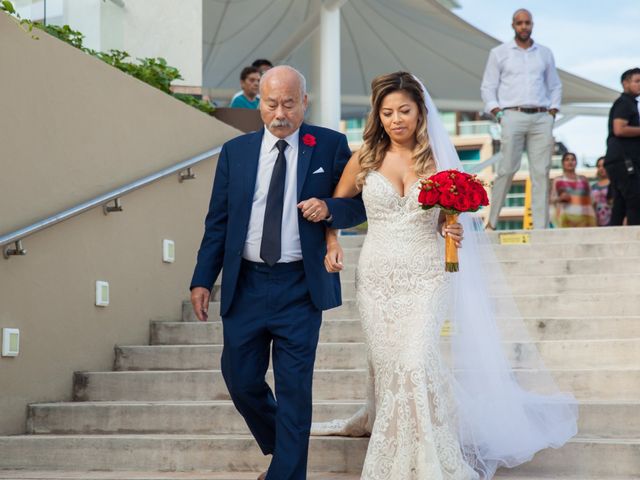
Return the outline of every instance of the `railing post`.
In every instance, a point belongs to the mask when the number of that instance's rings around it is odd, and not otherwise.
[[[27,254],[27,250],[23,248],[21,239],[14,243],[14,247],[8,246],[3,249],[3,255],[5,259],[9,259],[12,256],[23,256]]]
[[[104,215],[107,215],[112,212],[121,212],[123,209],[120,203],[120,199],[115,197],[114,201],[114,205],[109,207],[108,203],[103,205],[103,211]]]

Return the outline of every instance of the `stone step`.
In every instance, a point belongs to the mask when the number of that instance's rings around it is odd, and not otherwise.
[[[11,470],[0,470],[0,480],[8,479],[13,480],[256,480],[260,472],[214,472],[204,471],[170,472],[147,471],[141,472],[132,471],[122,472],[68,471],[55,471]],[[360,474],[311,472],[307,476],[307,480],[360,480]],[[526,480],[532,480],[528,476]]]
[[[170,401],[225,400],[229,398],[220,370],[192,370],[190,371],[134,371],[112,372],[75,372],[73,384],[73,401]],[[561,389],[572,392],[578,400],[605,400],[628,401],[640,398],[640,369],[576,369],[550,370]],[[366,382],[366,371],[362,369],[352,370],[316,370],[314,374],[314,399],[319,400],[358,399],[365,398]],[[516,370],[516,376],[525,388],[534,387],[541,374],[531,370]],[[269,383],[272,377],[270,371],[267,375]]]
[[[61,436],[43,435],[0,437],[0,469],[42,469],[111,470],[115,468],[122,470],[166,470],[181,471],[199,469],[243,471],[262,471],[269,459],[262,455],[253,439],[247,435],[67,435]],[[640,439],[593,439],[575,438],[558,450],[548,449],[537,454],[532,461],[509,472],[518,475],[552,475],[556,478],[563,475],[602,477],[632,476],[640,472]],[[366,438],[315,437],[310,440],[309,471],[356,472],[360,471],[368,442]]]
[[[191,471],[187,472],[127,471],[107,472],[59,470],[55,471],[31,470],[0,470],[0,480],[7,480],[255,480],[261,472],[225,472]],[[494,478],[501,480],[637,480],[637,476],[631,477],[609,476],[588,477],[564,476],[542,477],[522,476],[506,469],[500,470]],[[360,480],[360,474],[353,473],[307,472],[307,480]]]
[[[575,244],[565,243],[558,243],[511,245],[494,245],[493,249],[497,259],[501,261],[514,260],[589,258],[621,258],[640,257],[640,241],[613,241],[602,243],[579,243]]]
[[[536,351],[540,353],[545,364],[552,368],[605,368],[628,367],[640,368],[640,338],[635,339],[599,340],[560,340],[537,342],[511,342],[502,344],[514,368],[534,368],[538,367]],[[204,370],[219,369],[222,345],[180,345],[162,346],[116,346],[114,367],[115,371],[164,370]],[[365,368],[367,364],[365,343],[319,343],[317,350],[315,367],[319,369],[350,369]]]
[[[524,318],[526,326],[533,340],[605,339],[610,338],[640,338],[640,316],[622,317],[556,317]],[[175,322],[153,321],[151,325],[150,344],[155,345],[184,345],[221,344],[223,340],[222,331],[222,325],[221,321],[199,322]],[[340,320],[324,319],[320,332],[320,342],[363,342],[363,335],[360,320]]]
[[[521,234],[529,234],[529,244],[535,246],[543,244],[568,244],[573,245],[624,242],[635,242],[640,241],[640,227],[630,226],[620,227],[580,228],[572,228],[537,230],[515,230],[495,232],[487,232],[487,236],[492,243],[502,248],[507,245],[499,245],[501,235],[514,233]],[[344,248],[353,248],[362,246],[365,235],[340,235],[340,242]]]
[[[583,293],[589,292],[606,293],[633,293],[637,291],[640,284],[640,273],[618,274],[607,273],[597,274],[549,275],[519,275],[509,278],[512,295],[542,294]],[[341,284],[343,299],[356,298],[355,280],[343,278]],[[213,301],[220,301],[220,293],[219,286],[215,285],[213,292]],[[638,258],[638,271],[640,271],[640,258]]]
[[[260,472],[221,472],[199,471],[177,472],[142,471],[115,472],[75,471],[49,471],[17,470],[0,470],[0,480],[8,479],[13,480],[256,480]],[[307,475],[307,480],[359,480],[361,475],[353,473],[334,473],[312,472]],[[502,479],[512,479],[517,477],[500,477]],[[527,480],[538,480],[527,477]],[[563,476],[561,480],[566,480]]]
[[[536,230],[524,231],[526,230],[517,230],[494,232],[488,232],[488,236],[491,241],[496,244],[500,244],[500,236],[505,234],[514,233],[520,234],[524,233],[529,234],[530,244],[537,245],[551,243],[581,244],[588,243],[604,243],[630,241],[640,241],[640,228],[634,226],[626,227],[571,228]]]
[[[524,276],[574,275],[578,274],[585,275],[613,274],[618,275],[640,273],[640,257],[620,258],[595,257],[591,258],[577,258],[561,259],[557,258],[547,259],[534,259],[506,260],[499,262],[503,272],[507,279],[515,279]],[[340,275],[342,281],[355,281],[355,263],[345,263],[344,269]]]
[[[218,472],[200,471],[178,472],[158,472],[154,471],[136,472],[123,472],[67,471],[0,470],[0,480],[9,480],[255,480],[261,472]],[[597,477],[555,476],[551,477],[529,476],[521,476],[514,472],[505,469],[499,471],[494,478],[501,480],[637,480],[637,476],[631,477],[616,477],[601,476]],[[308,472],[307,480],[360,480],[360,474],[353,473]]]
[[[33,404],[28,408],[27,434],[151,434],[159,433],[170,434],[244,434],[249,432],[243,419],[230,401],[197,401],[191,402],[69,402]],[[579,420],[579,436],[586,438],[621,438],[640,437],[640,401],[614,403],[598,401],[580,403]],[[336,401],[314,402],[313,420],[317,422],[348,418],[365,404],[361,401]]]
[[[596,243],[548,243],[542,244],[494,245],[490,247],[497,260],[501,261],[518,260],[566,259],[583,258],[623,258],[640,257],[640,241],[612,241],[614,242]],[[344,264],[356,264],[362,247],[353,247],[344,249]]]
[[[517,295],[513,297],[516,302],[521,314],[525,317],[540,316],[573,316],[577,317],[608,316],[632,316],[640,314],[640,293],[600,293],[596,296],[592,293],[567,293],[565,294],[530,295]],[[342,306],[326,311],[323,315],[323,319],[353,319],[359,316],[355,300],[351,299],[343,299]],[[190,301],[184,301],[182,312],[182,320],[190,322],[197,321]],[[210,302],[209,307],[209,319],[218,321],[220,307],[219,302]],[[495,296],[497,308],[504,308],[506,302]]]
[[[200,322],[196,320],[195,322],[169,322],[155,321],[151,323],[150,343],[159,345],[212,344],[219,344],[223,342],[222,329],[222,323],[218,321]],[[346,320],[328,320],[324,319],[320,332],[320,342],[361,342],[363,337],[360,319]]]

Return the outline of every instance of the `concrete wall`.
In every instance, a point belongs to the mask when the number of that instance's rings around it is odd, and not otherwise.
[[[122,198],[124,211],[106,216],[96,209],[25,239],[28,256],[0,260],[0,327],[13,327],[21,329],[21,352],[17,358],[0,358],[0,434],[15,434],[25,430],[26,405],[31,402],[70,400],[73,370],[111,370],[114,344],[147,344],[149,319],[179,320],[181,301],[185,299],[208,200],[215,160],[211,159],[196,167],[197,180],[179,183],[175,175]],[[0,92],[0,206],[0,235],[215,146],[236,135],[236,131],[214,119],[44,34],[36,42],[0,13],[0,44],[11,47],[0,49],[3,80]],[[111,282],[111,306],[104,308],[94,307],[96,279]],[[173,264],[162,264],[161,245],[164,237],[176,241],[177,261]]]

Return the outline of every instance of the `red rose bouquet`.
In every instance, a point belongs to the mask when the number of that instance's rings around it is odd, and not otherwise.
[[[436,173],[422,182],[418,200],[424,210],[439,206],[446,214],[446,225],[457,223],[459,213],[476,211],[481,207],[489,204],[486,190],[480,180],[475,176],[456,170],[447,170]],[[454,272],[459,271],[458,253],[454,240],[446,236],[445,251],[445,271]]]

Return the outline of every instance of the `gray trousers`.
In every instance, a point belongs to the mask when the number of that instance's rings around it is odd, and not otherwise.
[[[501,149],[502,157],[498,163],[491,197],[489,222],[493,227],[497,226],[500,211],[511,186],[514,174],[520,169],[522,156],[525,146],[529,159],[529,167],[532,184],[532,216],[534,228],[547,228],[549,221],[549,173],[554,142],[552,133],[554,118],[547,112],[529,114],[506,109],[501,121],[502,130]]]

